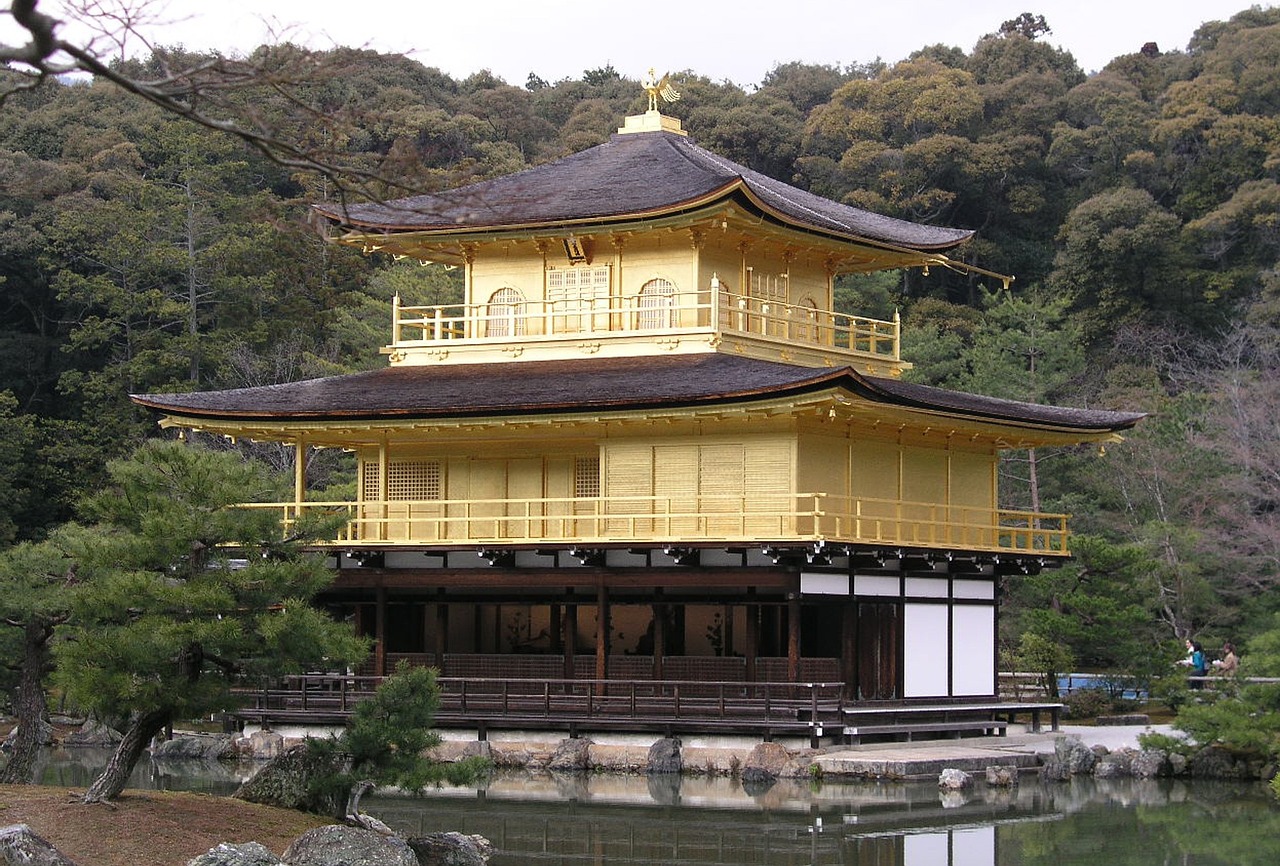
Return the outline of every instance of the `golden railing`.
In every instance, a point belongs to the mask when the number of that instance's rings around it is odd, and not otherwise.
[[[328,502],[254,503],[242,507],[280,510],[284,534],[293,535],[300,519],[329,520],[339,527],[328,544],[338,546],[362,543],[381,545],[436,546],[467,544],[682,542],[803,542],[816,541],[1001,552],[1006,551],[1068,556],[1068,515],[808,493],[741,496],[674,496]]]
[[[392,348],[406,348],[441,343],[502,343],[555,340],[568,337],[696,332],[751,335],[763,339],[898,360],[900,356],[900,322],[868,318],[711,289],[667,295],[594,298],[550,301],[526,300],[512,303],[405,306],[394,300]]]

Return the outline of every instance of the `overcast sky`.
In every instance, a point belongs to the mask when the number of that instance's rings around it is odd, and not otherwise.
[[[926,45],[941,43],[970,51],[977,40],[1025,10],[1044,15],[1053,31],[1046,40],[1070,51],[1086,72],[1096,71],[1117,55],[1137,51],[1145,42],[1156,42],[1162,50],[1183,50],[1194,31],[1206,20],[1224,20],[1253,4],[1244,0],[795,0],[756,4],[738,0],[627,2],[568,0],[341,0],[154,0],[150,13],[171,23],[148,28],[154,43],[244,53],[264,42],[287,40],[319,48],[350,46],[405,54],[460,79],[485,68],[512,85],[523,85],[532,71],[550,83],[610,64],[624,77],[640,79],[651,66],[662,72],[690,69],[715,81],[728,80],[749,89],[778,64],[792,61],[843,66],[881,59],[891,63]],[[56,15],[63,3],[41,0],[40,8]],[[0,40],[11,31],[11,22],[0,20]]]

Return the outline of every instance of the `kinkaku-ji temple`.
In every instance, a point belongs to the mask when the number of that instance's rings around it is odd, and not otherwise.
[[[440,193],[380,203],[314,208],[337,242],[464,269],[464,302],[427,308],[393,302],[386,366],[376,371],[220,392],[136,396],[167,427],[293,445],[297,469],[293,501],[272,504],[286,531],[310,512],[342,516],[341,529],[321,545],[331,557],[334,581],[319,601],[375,640],[368,670],[284,681],[240,712],[249,723],[333,723],[400,661],[438,667],[442,689],[441,727],[498,730],[721,732],[839,742],[880,735],[999,733],[1018,712],[1057,714],[1057,705],[1001,701],[997,683],[997,620],[1001,581],[1059,565],[1070,555],[1067,515],[1001,509],[997,464],[1004,450],[1112,442],[1142,415],[1021,403],[903,382],[899,323],[833,311],[835,277],[891,269],[966,267],[947,257],[971,232],[911,223],[839,204],[757,173],[693,144],[676,120],[660,113],[651,87],[651,105],[600,146],[522,172]],[[359,462],[354,501],[318,501],[307,492],[306,457],[315,448],[345,449]]]

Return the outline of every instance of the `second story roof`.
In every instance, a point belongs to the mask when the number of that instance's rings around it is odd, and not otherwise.
[[[314,205],[317,213],[354,232],[378,233],[418,232],[436,234],[532,229],[540,227],[606,226],[611,223],[676,214],[733,197],[746,209],[798,229],[852,242],[941,253],[969,239],[971,231],[913,223],[841,204],[781,182],[699,147],[682,134],[664,130],[615,134],[608,142],[559,160],[524,171],[442,192],[379,203],[343,205],[329,203]]]

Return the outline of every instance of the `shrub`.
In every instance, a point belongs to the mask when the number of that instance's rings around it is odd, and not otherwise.
[[[1112,696],[1104,689],[1090,688],[1088,689],[1077,689],[1067,694],[1063,700],[1066,717],[1074,719],[1091,718],[1111,712],[1113,708]]]

